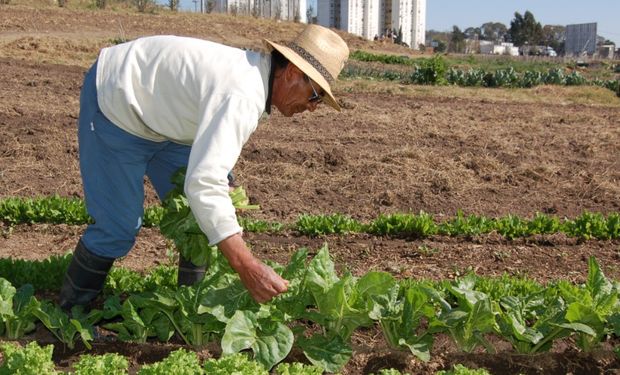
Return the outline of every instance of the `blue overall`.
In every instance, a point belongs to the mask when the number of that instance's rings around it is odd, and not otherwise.
[[[97,63],[95,63],[86,74],[81,92],[78,136],[79,146],[80,167],[87,210],[94,220],[94,224],[88,226],[82,237],[83,245],[94,254],[109,258],[117,258],[126,255],[133,246],[137,234],[142,224],[144,197],[144,175],[148,176],[159,197],[163,199],[172,188],[171,177],[179,168],[187,166],[191,147],[168,141],[156,142],[135,136],[123,130],[114,124],[101,112],[97,101],[96,78]]]

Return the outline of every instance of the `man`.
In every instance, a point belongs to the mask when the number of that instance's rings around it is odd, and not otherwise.
[[[80,98],[79,132],[80,165],[87,209],[94,221],[85,231],[78,244],[61,288],[60,303],[64,309],[86,304],[97,296],[114,261],[128,253],[142,224],[144,192],[143,177],[148,176],[161,200],[172,188],[170,176],[181,167],[186,166],[185,193],[198,223],[212,245],[217,245],[254,299],[262,303],[287,290],[288,282],[251,254],[241,236],[241,229],[228,193],[228,174],[233,168],[248,137],[255,129],[260,117],[274,106],[285,116],[315,110],[321,102],[340,110],[330,88],[330,82],[336,79],[348,57],[349,50],[345,42],[333,31],[317,25],[308,25],[293,42],[284,45],[264,40],[271,54],[242,50],[198,39],[169,36],[146,37],[101,50],[97,61],[86,75]],[[200,281],[205,270],[182,258],[179,270],[179,283],[187,285]]]

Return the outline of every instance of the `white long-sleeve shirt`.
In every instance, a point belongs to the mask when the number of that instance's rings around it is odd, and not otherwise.
[[[185,184],[185,193],[197,222],[213,245],[232,235],[241,232],[228,191],[227,174],[234,166],[246,141],[255,129],[262,114],[265,110],[271,61],[269,55],[238,49],[199,39],[170,36],[154,36],[139,39],[104,49],[100,52],[97,70],[97,89],[98,103],[104,115],[119,127],[134,135],[157,142],[170,141],[191,146]]]

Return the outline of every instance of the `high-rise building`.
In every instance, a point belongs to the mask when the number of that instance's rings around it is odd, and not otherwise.
[[[247,15],[251,15],[259,17],[277,19],[307,23],[307,0],[206,0],[207,8],[217,12]]]
[[[317,21],[320,25],[337,28],[369,39],[379,37],[396,39],[416,49],[425,43],[426,15],[426,0],[317,0]]]

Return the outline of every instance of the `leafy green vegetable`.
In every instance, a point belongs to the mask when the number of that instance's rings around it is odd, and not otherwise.
[[[252,349],[254,353],[254,358],[267,369],[271,369],[276,364],[284,359],[288,354],[292,347],[294,339],[293,333],[290,328],[282,323],[276,321],[272,321],[269,316],[262,316],[251,311],[246,311],[238,310],[229,321],[227,325],[221,343],[222,349],[224,355],[233,354],[245,349]]]
[[[20,338],[25,334],[35,329],[35,317],[33,314],[33,307],[36,300],[34,296],[34,288],[28,284],[24,285],[16,291],[14,287],[9,282],[4,279],[0,278],[0,335],[4,334],[8,339],[13,340]]]
[[[491,375],[486,369],[470,369],[460,364],[458,364],[453,366],[453,369],[448,371],[444,370],[437,372],[436,375]]]
[[[42,348],[34,341],[27,344],[24,348],[12,343],[0,343],[0,351],[3,354],[4,360],[0,366],[0,375],[32,375],[36,374],[45,375],[54,375],[58,374],[52,360],[53,346],[49,345]]]
[[[322,375],[324,371],[321,367],[311,365],[307,365],[297,362],[292,363],[282,363],[278,365],[275,369],[275,374],[280,375]]]
[[[328,372],[338,372],[350,359],[352,355],[352,350],[350,345],[341,337],[337,335],[330,338],[319,334],[316,334],[309,338],[299,335],[297,343],[304,352],[304,354],[312,364],[323,369]]]
[[[619,294],[620,290],[618,283],[614,284],[607,279],[594,258],[590,256],[588,264],[589,268],[588,277],[585,286],[581,288],[570,286],[566,283],[559,283],[561,293],[568,304],[565,318],[570,323],[566,327],[571,328],[577,332],[576,345],[585,351],[590,351],[598,345],[606,333],[606,323],[609,318],[620,310]]]
[[[127,360],[124,356],[114,353],[107,353],[103,355],[81,355],[78,362],[73,364],[74,371],[73,375],[124,375],[128,373],[128,367],[129,365]]]
[[[329,234],[343,234],[360,232],[362,229],[362,225],[357,221],[348,216],[337,214],[325,215],[301,215],[298,219],[294,227],[299,233],[306,235],[313,236]]]
[[[432,328],[439,329],[442,327],[446,327],[457,344],[459,348],[467,352],[472,352],[477,346],[482,345],[490,352],[494,352],[492,345],[485,339],[484,334],[493,332],[498,329],[495,320],[495,311],[492,307],[492,302],[487,294],[474,290],[475,278],[471,276],[467,276],[453,285],[448,286],[448,291],[458,300],[458,307],[454,308],[447,308],[446,304],[441,304],[445,307],[438,319],[432,322]]]
[[[178,307],[174,313],[173,319],[177,322],[177,327],[181,330],[180,334],[186,339],[188,344],[199,347],[211,341],[213,336],[219,335],[224,329],[225,325],[221,322],[213,315],[205,312],[201,313],[198,312],[207,290],[207,284],[201,283],[194,287],[182,287],[176,292],[174,297],[177,301]]]
[[[424,212],[420,212],[419,215],[405,214],[380,215],[376,220],[369,225],[368,229],[369,233],[381,235],[400,235],[421,238],[436,234],[438,231],[438,227],[434,222],[432,216]]]
[[[183,349],[180,349],[173,352],[167,357],[163,361],[148,365],[143,365],[137,374],[140,375],[168,375],[172,374],[177,375],[197,375],[204,374],[204,372],[200,365],[198,358],[195,352],[189,352]]]
[[[62,284],[63,277],[72,258],[72,254],[67,254],[63,255],[53,255],[42,261],[7,258],[0,259],[0,275],[11,283],[14,287],[18,288],[26,284],[31,284],[37,290],[58,290]]]
[[[169,318],[156,308],[152,307],[148,299],[141,295],[132,295],[121,304],[118,296],[114,296],[107,299],[104,305],[103,315],[105,319],[111,319],[120,315],[123,321],[105,324],[103,327],[118,333],[118,338],[123,341],[127,341],[145,343],[149,337],[157,336],[160,341],[168,341],[174,333],[174,329]]]
[[[257,362],[249,360],[247,356],[240,353],[227,355],[217,359],[209,359],[204,362],[204,370],[205,374],[214,375],[268,375],[268,371]]]
[[[400,296],[400,287],[393,279],[390,284],[390,288],[387,293],[374,295],[369,302],[369,316],[380,323],[383,333],[389,346],[395,349],[407,348],[416,356],[426,362],[430,359],[430,349],[432,345],[433,338],[429,331],[420,332],[422,324],[432,320],[435,316],[435,312],[429,297],[422,287],[409,287],[403,290],[402,296]]]
[[[33,313],[45,326],[48,330],[70,349],[74,349],[75,341],[79,337],[87,348],[91,350],[91,346],[89,342],[93,340],[93,334],[94,330],[93,325],[101,319],[101,311],[97,310],[93,310],[85,314],[82,306],[76,306],[71,309],[71,318],[58,306],[48,301],[40,302],[33,300]]]
[[[184,195],[184,190],[185,168],[182,168],[173,175],[172,180],[175,187],[167,196],[163,201],[164,213],[160,225],[160,229],[163,235],[172,240],[182,256],[198,266],[216,263],[216,259],[219,255],[219,252],[215,246],[209,246],[209,241],[200,228],[189,206],[188,200]],[[244,189],[239,187],[230,193],[232,204],[238,209],[257,209],[258,206],[250,205]]]

